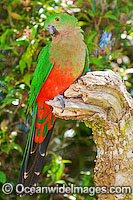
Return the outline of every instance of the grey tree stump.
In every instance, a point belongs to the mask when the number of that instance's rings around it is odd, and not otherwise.
[[[133,158],[132,147],[133,141],[132,137],[133,127],[133,106],[131,97],[127,91],[125,87],[123,82],[118,74],[110,70],[106,71],[100,71],[90,72],[83,76],[82,80],[78,80],[78,82],[73,84],[65,91],[64,95],[65,105],[66,105],[63,114],[59,99],[50,100],[46,103],[53,107],[53,113],[58,117],[66,120],[71,119],[76,120],[74,119],[80,120],[84,122],[86,126],[92,128],[93,134],[93,138],[96,144],[97,149],[96,164],[94,171],[94,179],[97,186],[105,186],[108,188],[111,186],[133,186],[133,171],[130,166],[133,165]],[[99,194],[98,197],[99,200],[113,200],[117,199],[122,200],[132,199],[131,194]]]

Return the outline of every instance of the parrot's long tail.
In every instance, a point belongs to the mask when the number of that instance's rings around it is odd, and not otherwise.
[[[26,146],[21,169],[19,179],[19,183],[23,184],[25,186],[31,186],[36,185],[44,163],[44,159],[46,154],[47,147],[51,137],[55,122],[56,117],[52,114],[52,110],[51,107],[43,102],[39,103],[35,103],[33,109],[33,119],[31,129],[28,138]]]

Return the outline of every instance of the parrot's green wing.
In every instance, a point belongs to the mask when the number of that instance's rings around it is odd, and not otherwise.
[[[30,107],[33,112],[32,119],[32,123],[26,146],[22,163],[22,167],[21,169],[19,181],[22,183],[24,179],[24,174],[26,171],[27,163],[30,156],[31,156],[30,151],[31,150],[33,146],[35,146],[34,139],[35,129],[36,123],[37,107],[38,105],[36,101],[37,96],[44,82],[47,78],[54,64],[50,62],[49,45],[46,45],[41,51],[38,58],[38,62],[35,70],[33,79],[31,85],[28,108],[27,109],[27,114],[30,110]],[[36,145],[38,145],[37,143]],[[34,145],[33,144],[34,142]]]
[[[53,66],[53,63],[51,63],[49,57],[50,59],[49,49],[49,45],[48,45],[44,47],[41,51],[38,58],[38,63],[35,70],[33,79],[31,85],[29,100],[29,102],[27,112],[28,113],[30,108],[33,104],[36,99],[37,96],[44,82],[47,78]]]
[[[89,66],[89,55],[88,48],[86,46],[86,51],[85,64],[84,69],[82,73],[82,75],[84,75],[88,72]]]

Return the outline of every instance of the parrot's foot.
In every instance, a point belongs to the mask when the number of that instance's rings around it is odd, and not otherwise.
[[[63,95],[59,95],[55,97],[55,98],[59,99],[62,107],[62,114],[64,112],[65,104],[65,102],[63,98]]]
[[[77,80],[81,80],[83,83],[83,79],[80,77],[79,77],[73,82],[76,83],[79,81]]]

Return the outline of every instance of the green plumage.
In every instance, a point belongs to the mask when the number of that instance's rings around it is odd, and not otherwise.
[[[88,71],[89,63],[89,54],[86,46],[84,42],[83,43],[84,38],[81,33],[82,31],[80,27],[78,27],[78,23],[77,19],[69,15],[62,13],[57,13],[52,15],[47,19],[45,23],[45,27],[50,27],[50,31],[57,30],[53,34],[52,42],[44,47],[41,51],[38,58],[38,62],[35,70],[33,79],[31,85],[28,108],[27,112],[33,110],[32,123],[26,146],[21,170],[19,179],[19,183],[29,186],[36,184],[37,182],[43,166],[43,162],[45,157],[47,148],[54,126],[56,118],[53,114],[50,106],[45,103],[46,100],[53,99],[57,95],[62,94],[79,76],[83,75]]]
[[[53,66],[53,63],[51,63],[49,57],[50,59],[49,50],[49,45],[48,45],[44,47],[41,51],[38,58],[38,63],[35,70],[34,75],[32,82],[30,91],[29,102],[28,106],[27,113],[29,112],[30,108],[33,104],[33,103],[35,100],[42,86],[42,85],[47,78]]]
[[[83,75],[84,75],[88,72],[89,66],[89,53],[87,48],[86,46],[86,51],[85,64],[82,74]]]

